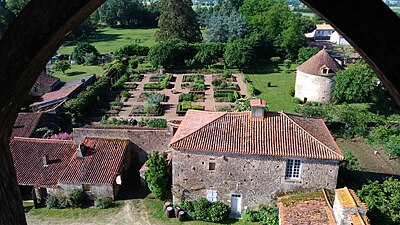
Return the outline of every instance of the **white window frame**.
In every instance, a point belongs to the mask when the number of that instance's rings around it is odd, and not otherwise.
[[[300,179],[301,177],[302,162],[301,159],[297,159],[291,158],[286,160],[286,166],[285,175],[285,179],[290,180],[295,179]]]
[[[216,202],[217,200],[217,190],[208,189],[206,193],[206,197],[209,202]]]

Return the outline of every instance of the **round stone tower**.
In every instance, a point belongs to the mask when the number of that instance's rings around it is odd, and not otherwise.
[[[341,68],[338,62],[334,59],[323,49],[316,54],[297,68],[296,76],[295,93],[295,97],[299,99],[304,102],[311,101],[326,103],[329,103],[331,100],[331,95],[335,85],[333,78],[336,74]]]

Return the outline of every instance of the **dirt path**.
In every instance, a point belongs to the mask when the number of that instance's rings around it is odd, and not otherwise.
[[[337,142],[339,146],[342,150],[347,150],[356,157],[360,165],[368,171],[372,172],[388,174],[400,175],[400,165],[399,160],[390,160],[388,154],[385,150],[381,148],[368,145],[361,139],[352,139],[350,140],[338,139]],[[377,154],[374,152],[377,151]]]

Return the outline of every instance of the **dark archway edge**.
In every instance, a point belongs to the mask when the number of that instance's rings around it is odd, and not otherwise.
[[[22,11],[0,41],[0,92],[1,96],[0,101],[0,126],[2,130],[0,134],[0,224],[5,225],[24,225],[26,222],[21,199],[16,180],[16,177],[11,156],[9,149],[9,140],[12,128],[18,112],[24,100],[33,84],[51,56],[59,47],[67,35],[106,0],[31,0],[24,10]]]
[[[0,41],[0,92],[1,96],[0,101],[0,125],[2,129],[0,137],[0,224],[22,225],[26,223],[9,148],[9,139],[12,127],[19,109],[40,71],[45,65],[48,60],[61,44],[65,37],[69,33],[106,0],[53,0],[49,1],[37,0],[32,0],[20,14]],[[335,1],[327,0],[301,0],[307,5],[328,21],[354,46],[373,68],[390,91],[396,101],[400,105],[399,76],[398,68],[400,53],[400,45],[398,41],[398,34],[400,30],[400,21],[382,1],[372,0],[339,0]]]
[[[336,29],[361,55],[377,74],[380,79],[390,92],[394,100],[400,105],[400,19],[383,1],[379,0],[300,0]]]

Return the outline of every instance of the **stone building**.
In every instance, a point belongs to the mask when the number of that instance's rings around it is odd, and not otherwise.
[[[62,86],[60,79],[51,75],[47,74],[43,72],[44,73],[41,73],[35,83],[31,89],[31,95],[37,97],[43,96],[45,94],[56,90]]]
[[[10,141],[10,149],[12,156],[18,184],[24,197],[29,199],[33,197],[36,203],[42,203],[48,194],[59,196],[66,196],[74,189],[84,189],[91,197],[108,197],[114,199],[128,174],[132,157],[132,152],[129,140],[125,139],[95,138],[84,138],[79,145],[75,145],[72,140],[58,140],[15,137]]]
[[[315,55],[308,60],[302,64],[297,68],[296,76],[295,91],[295,97],[299,99],[304,102],[311,101],[326,103],[329,103],[331,100],[331,95],[335,86],[335,82],[333,78],[336,74],[341,68],[338,62],[334,59],[323,49]]]
[[[242,210],[254,208],[258,206],[270,204],[278,195],[322,188],[334,189],[336,185],[339,166],[339,161],[345,159],[322,119],[309,118],[283,113],[264,111],[265,101],[251,101],[252,112],[208,112],[189,110],[170,143],[173,150],[173,160],[172,169],[173,185],[172,189],[174,202],[196,199],[204,197],[211,201],[219,200],[230,206],[234,216],[240,214]]]

